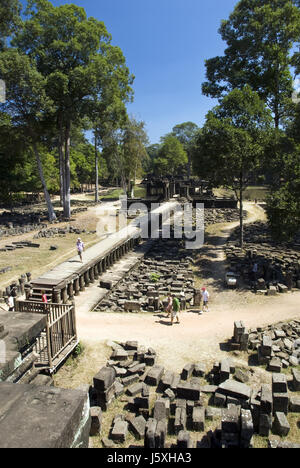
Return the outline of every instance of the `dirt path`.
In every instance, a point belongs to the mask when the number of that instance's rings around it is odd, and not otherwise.
[[[222,225],[214,225],[208,231],[207,242],[203,248],[199,262],[202,270],[203,261],[206,268],[199,272],[199,281],[203,281],[203,272],[205,276],[205,284],[211,292],[210,312],[200,316],[192,310],[181,314],[181,323],[171,327],[164,314],[96,313],[84,312],[77,308],[77,322],[80,339],[85,343],[94,344],[109,340],[124,341],[133,339],[146,346],[151,346],[157,350],[159,357],[159,361],[171,370],[180,371],[186,362],[205,360],[209,362],[219,359],[222,355],[220,344],[232,336],[234,320],[243,320],[248,328],[253,328],[300,317],[300,293],[294,293],[273,297],[257,296],[249,291],[228,291],[223,288],[225,265],[225,259],[223,247],[232,229],[236,227],[239,223],[230,223]],[[265,218],[264,210],[249,202],[245,208],[248,212],[247,224]]]

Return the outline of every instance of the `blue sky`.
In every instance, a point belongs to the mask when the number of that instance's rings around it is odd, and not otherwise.
[[[134,90],[134,103],[128,106],[128,112],[146,123],[147,132],[151,143],[158,143],[161,137],[172,130],[173,126],[190,120],[200,126],[204,123],[206,112],[215,105],[215,101],[201,95],[201,85],[205,78],[205,60],[214,56],[223,54],[225,44],[218,33],[221,20],[226,19],[233,10],[238,0],[77,0],[71,1],[51,0],[55,6],[71,3],[84,7],[88,16],[92,16],[104,22],[108,31],[112,36],[112,43],[122,49],[130,72],[135,75]]]

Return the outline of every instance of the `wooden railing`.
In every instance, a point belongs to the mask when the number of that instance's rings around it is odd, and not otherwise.
[[[77,344],[77,336],[76,323],[75,306],[72,304],[45,304],[36,302],[24,301],[17,301],[16,308],[17,312],[37,313],[47,315],[46,327],[42,333],[37,339],[36,343],[35,350],[39,356],[38,365],[53,370],[63,359],[67,357]]]
[[[40,302],[30,301],[16,301],[15,308],[16,312],[23,312],[41,314],[55,314],[55,316],[59,316],[71,307],[71,305],[67,304],[44,303]]]

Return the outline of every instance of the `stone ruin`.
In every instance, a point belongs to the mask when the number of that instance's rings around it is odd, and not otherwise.
[[[95,310],[104,311],[108,308],[112,311],[117,312],[132,311],[136,312],[140,311],[157,312],[164,309],[165,304],[161,303],[160,296],[166,296],[170,293],[179,295],[181,291],[185,293],[186,304],[190,304],[193,300],[195,291],[193,277],[193,271],[191,267],[193,260],[188,252],[183,247],[182,241],[177,240],[159,239],[141,261],[134,270],[131,271],[98,305]],[[100,287],[110,289],[112,286],[110,281],[104,280],[100,282]]]
[[[167,370],[157,363],[157,356],[154,349],[141,346],[135,340],[124,343],[110,343],[113,351],[106,365],[95,376],[89,389],[92,425],[90,435],[100,437],[104,448],[117,448],[119,444],[126,445],[129,432],[135,437],[137,449],[142,447],[155,449],[170,448],[174,449],[207,448],[251,448],[253,444],[253,436],[258,435],[269,438],[269,447],[287,447],[300,448],[300,444],[275,440],[271,434],[286,438],[291,430],[287,417],[289,413],[300,413],[300,372],[294,369],[292,380],[288,380],[284,373],[272,373],[272,383],[253,388],[251,384],[252,370],[239,369],[230,358],[215,363],[212,369],[208,369],[206,363],[202,362],[187,364],[179,374]],[[125,404],[123,413],[115,415],[112,420],[109,434],[102,434],[102,423],[104,412],[109,412],[116,398]],[[215,421],[216,429],[207,431],[205,427]],[[175,438],[177,442],[167,442]]]
[[[261,328],[247,330],[243,322],[235,322],[234,327],[234,335],[230,343],[231,349],[238,349],[242,351],[248,351],[252,356],[256,355],[258,365],[264,365],[268,371],[275,373],[280,373],[281,371],[290,367],[295,368],[300,365],[300,320],[294,320],[288,323],[284,322]]]
[[[69,448],[82,447],[87,448],[89,444],[89,434],[91,425],[88,393],[82,389],[70,390],[55,388],[52,378],[48,375],[43,374],[36,364],[38,357],[34,350],[37,337],[42,333],[46,325],[46,316],[34,313],[0,312],[0,448]]]
[[[225,248],[228,264],[228,268],[242,278],[247,286],[254,289],[257,294],[274,296],[279,293],[286,293],[295,289],[300,290],[300,247],[298,244],[288,245],[278,244],[270,239],[265,223],[254,223],[253,225],[245,226],[245,244],[243,249],[240,248],[237,240],[239,228],[230,238]],[[252,271],[255,262],[258,266],[258,271],[254,276]]]

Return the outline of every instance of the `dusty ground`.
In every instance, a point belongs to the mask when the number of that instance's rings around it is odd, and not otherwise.
[[[3,289],[29,270],[32,274],[33,278],[37,277],[76,254],[76,246],[77,234],[70,234],[45,238],[34,239],[34,236],[39,230],[17,236],[6,237],[0,240],[0,248],[13,242],[30,241],[40,244],[40,248],[25,248],[20,250],[14,251],[1,252],[0,259],[0,267],[11,266],[12,270],[0,276],[0,288]],[[97,206],[89,207],[88,211],[81,212],[75,215],[70,222],[55,224],[48,224],[47,229],[54,227],[62,228],[70,224],[75,227],[89,231],[94,231],[98,230],[98,232],[81,235],[86,247],[90,247],[101,240],[101,235],[104,231],[103,222],[103,213],[110,210],[114,207],[115,203],[111,202],[105,202]],[[86,201],[87,197],[82,193],[77,195],[72,195],[72,200],[76,205],[76,201]],[[50,250],[50,245],[56,245],[58,250]],[[100,233],[98,229],[100,219],[101,221]]]
[[[77,323],[80,339],[87,345],[99,346],[109,340],[124,341],[133,339],[146,346],[151,346],[156,349],[161,363],[171,370],[178,371],[188,362],[205,360],[210,363],[224,355],[221,344],[233,335],[233,325],[235,320],[243,320],[248,328],[267,325],[281,321],[300,317],[300,309],[299,305],[300,293],[292,293],[284,296],[270,297],[257,296],[249,291],[227,291],[223,286],[225,267],[225,260],[223,246],[231,230],[237,226],[237,222],[224,225],[216,225],[211,227],[206,238],[206,243],[196,263],[195,272],[199,286],[204,285],[209,289],[211,296],[210,311],[201,316],[193,310],[181,313],[180,324],[175,324],[171,327],[164,314],[135,314],[125,313],[119,314],[82,312],[81,307],[77,307]],[[247,222],[252,222],[259,219],[264,219],[264,211],[254,204],[248,203],[245,208],[248,212]],[[205,270],[198,268],[197,264],[205,261]]]

